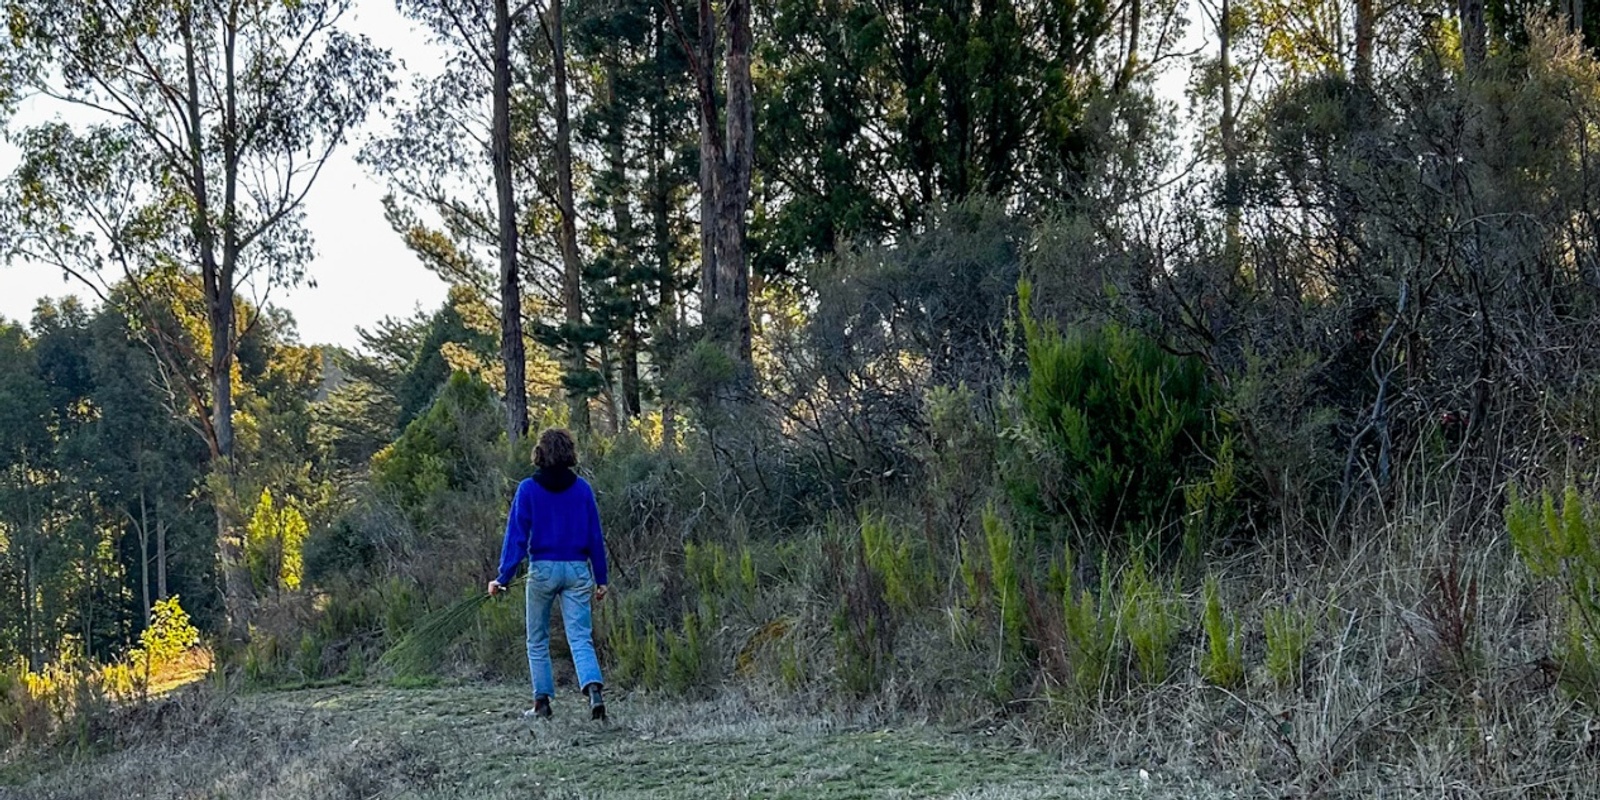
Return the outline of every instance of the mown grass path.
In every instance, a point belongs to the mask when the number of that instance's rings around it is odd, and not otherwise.
[[[199,695],[177,700],[172,710],[129,719],[125,747],[70,761],[13,763],[0,787],[0,797],[75,798],[507,798],[1068,798],[1217,796],[1204,788],[1161,774],[1083,767],[999,735],[952,734],[926,726],[874,729],[838,720],[762,715],[735,697],[695,703],[640,697],[611,697],[612,724],[591,723],[577,695],[559,697],[554,721],[522,721],[523,687],[480,684],[432,688],[344,687],[246,695],[221,702]]]

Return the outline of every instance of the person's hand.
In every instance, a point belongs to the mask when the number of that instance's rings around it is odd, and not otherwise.
[[[487,589],[488,595],[492,597],[507,590],[506,587],[501,584],[496,580],[491,580],[488,584]]]
[[[604,600],[608,593],[608,586],[600,585],[595,588],[594,597],[595,601],[599,602]]]

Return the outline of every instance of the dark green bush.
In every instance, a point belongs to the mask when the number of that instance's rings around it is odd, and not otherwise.
[[[417,520],[445,504],[451,494],[482,493],[484,489],[503,485],[505,462],[503,422],[496,399],[487,383],[459,371],[452,376],[428,411],[408,424],[400,439],[374,456],[371,475],[376,489],[392,498]]]
[[[1012,498],[1026,518],[1043,528],[1073,528],[1084,545],[1120,551],[1129,545],[1161,555],[1175,554],[1182,535],[1181,517],[1185,511],[1204,512],[1208,509],[1185,509],[1185,487],[1213,484],[1218,490],[1188,493],[1208,506],[1232,503],[1237,493],[1231,446],[1217,412],[1217,396],[1198,360],[1170,354],[1142,333],[1113,325],[1065,334],[1030,313],[1031,287],[1024,281],[1020,287],[1020,307],[1026,340],[1029,375],[1020,395],[1020,421],[1011,434],[1017,446],[1007,478]]]

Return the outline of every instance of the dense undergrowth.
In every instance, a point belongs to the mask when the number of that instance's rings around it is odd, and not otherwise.
[[[1397,502],[1362,509],[1356,537],[1305,529],[1250,540],[1236,520],[1259,515],[1263,492],[1245,478],[1249,453],[1236,450],[1217,396],[1188,364],[1120,330],[1067,339],[1030,320],[1024,327],[1029,376],[987,400],[962,386],[929,394],[921,436],[901,443],[917,471],[808,498],[807,487],[823,482],[803,437],[786,436],[755,408],[720,408],[717,428],[693,430],[669,447],[648,426],[588,441],[583,470],[597,488],[612,556],[615,594],[598,608],[597,634],[610,685],[619,691],[696,698],[737,691],[766,706],[808,713],[927,719],[959,727],[1010,720],[1056,746],[1125,764],[1165,764],[1275,791],[1361,793],[1381,786],[1450,792],[1470,787],[1521,787],[1554,797],[1578,790],[1595,764],[1591,742],[1600,663],[1595,587],[1600,574],[1600,516],[1590,495],[1571,485],[1557,499],[1539,489],[1453,508],[1447,481],[1425,469],[1408,470]],[[372,479],[331,524],[310,534],[303,551],[304,586],[286,586],[262,607],[248,645],[229,655],[229,672],[255,688],[427,679],[428,675],[519,680],[525,673],[521,594],[485,603],[435,648],[421,674],[399,673],[379,659],[431,613],[478,593],[495,568],[508,490],[529,468],[498,434],[498,408],[485,386],[459,374],[400,440],[377,457]],[[13,743],[104,741],[94,730],[142,684],[65,671],[53,678],[15,676],[6,684],[4,729]],[[184,620],[152,627],[152,651],[169,660],[195,642]],[[1106,486],[1124,486],[1135,499],[1114,505]],[[1160,453],[1162,473],[1133,474]]]

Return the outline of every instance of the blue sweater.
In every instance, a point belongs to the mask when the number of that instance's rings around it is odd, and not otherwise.
[[[596,585],[607,585],[607,563],[598,510],[593,490],[585,480],[569,473],[551,476],[541,475],[523,480],[519,485],[509,511],[497,581],[502,585],[509,585],[523,559],[558,561],[589,561]]]

